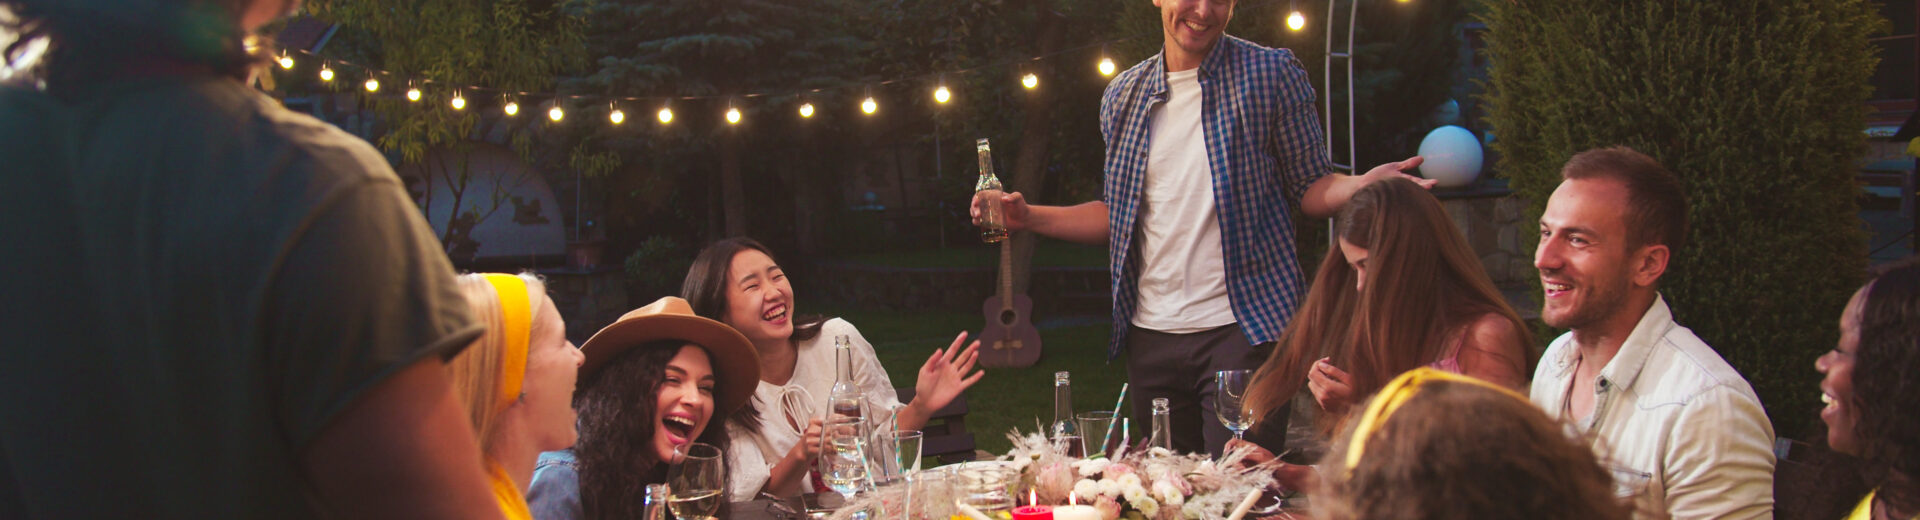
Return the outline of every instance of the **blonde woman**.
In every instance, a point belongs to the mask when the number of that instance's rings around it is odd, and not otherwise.
[[[477,318],[485,324],[487,332],[475,343],[450,361],[449,370],[456,393],[464,404],[481,447],[496,500],[510,520],[532,519],[525,497],[540,452],[571,448],[577,437],[572,399],[578,370],[586,357],[565,338],[563,321],[540,279],[530,274],[515,275],[488,273],[462,275],[458,281]]]

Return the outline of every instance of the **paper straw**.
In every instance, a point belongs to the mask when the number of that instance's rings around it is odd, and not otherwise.
[[[1251,509],[1262,495],[1262,490],[1257,488],[1249,491],[1248,495],[1241,501],[1228,518],[1228,520],[1241,520]]]
[[[1126,396],[1129,387],[1129,383],[1123,383],[1122,387],[1113,409],[1113,415],[1117,418],[1118,414]],[[1102,438],[1100,446],[1101,454],[1105,454],[1107,444],[1110,439],[1112,433],[1116,422],[1109,422],[1108,428]]]

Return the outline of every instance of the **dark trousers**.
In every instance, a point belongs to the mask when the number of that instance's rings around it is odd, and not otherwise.
[[[1130,326],[1125,343],[1128,354],[1128,374],[1132,391],[1132,410],[1134,418],[1151,418],[1153,398],[1167,398],[1169,402],[1174,450],[1185,453],[1205,452],[1217,457],[1232,433],[1215,415],[1216,371],[1237,369],[1256,370],[1265,359],[1267,349],[1255,349],[1236,323],[1189,334],[1172,334]],[[1255,429],[1247,431],[1244,437],[1278,454],[1284,448],[1287,414],[1278,412],[1263,419]]]

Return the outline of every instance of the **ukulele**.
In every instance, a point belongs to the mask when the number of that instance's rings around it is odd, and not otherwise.
[[[1002,240],[999,273],[999,292],[985,301],[982,310],[986,323],[978,338],[981,342],[980,364],[994,368],[1031,366],[1039,360],[1041,343],[1037,329],[1029,322],[1032,305],[1029,296],[1013,292],[1011,240]]]

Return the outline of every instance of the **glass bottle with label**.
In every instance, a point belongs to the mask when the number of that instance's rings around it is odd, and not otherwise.
[[[1002,184],[995,175],[988,138],[977,139],[977,150],[979,165],[979,177],[976,183],[976,199],[981,199],[980,224],[983,241],[987,243],[997,243],[1007,238],[1008,232],[1005,226],[1002,196],[1004,192]]]

